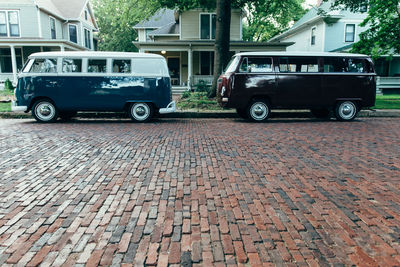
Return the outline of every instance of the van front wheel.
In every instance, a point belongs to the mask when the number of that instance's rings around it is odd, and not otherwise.
[[[349,121],[353,120],[356,116],[358,112],[358,110],[357,106],[354,102],[350,101],[341,101],[337,103],[335,109],[335,117],[340,121]]]
[[[129,114],[132,120],[136,122],[145,122],[149,121],[152,117],[154,112],[153,106],[151,104],[143,102],[144,103],[135,103],[131,104],[129,111]]]
[[[57,119],[58,115],[58,111],[54,104],[50,101],[45,99],[38,101],[34,103],[32,110],[32,114],[36,121],[44,123],[48,123],[55,122]]]
[[[248,117],[251,121],[257,122],[261,122],[265,121],[269,118],[270,114],[270,107],[268,103],[264,100],[255,100],[250,103],[250,104],[247,109],[247,113]]]

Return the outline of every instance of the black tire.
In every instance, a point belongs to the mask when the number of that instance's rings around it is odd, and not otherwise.
[[[50,100],[46,99],[42,99],[35,102],[32,108],[32,114],[36,121],[43,123],[51,123],[56,121],[58,117],[58,111],[54,103]]]
[[[314,117],[324,119],[330,118],[330,110],[325,108],[326,109],[323,108],[319,109],[311,109],[311,113],[312,113]]]
[[[75,111],[66,111],[62,112],[59,112],[59,116],[61,119],[66,121],[69,120],[75,116],[76,116],[77,112]]]
[[[251,102],[248,106],[246,110],[247,115],[249,120],[255,122],[263,122],[267,120],[270,117],[271,111],[269,103],[265,100],[261,99],[256,99]]]
[[[357,105],[355,102],[351,101],[340,101],[336,104],[335,109],[335,117],[336,117],[338,121],[350,121],[354,119],[357,115],[359,110]]]
[[[236,110],[239,117],[244,119],[248,119],[247,111],[245,109],[237,108]]]
[[[137,103],[132,103],[129,108],[128,112],[131,119],[135,122],[146,122],[152,119],[153,118],[154,110],[153,105],[150,103],[143,102],[139,102]]]

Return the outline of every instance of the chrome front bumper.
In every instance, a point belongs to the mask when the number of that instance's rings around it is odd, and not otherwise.
[[[164,114],[176,112],[176,103],[177,102],[173,101],[169,103],[166,108],[163,108],[159,109],[159,113],[162,114]]]
[[[14,112],[25,112],[29,109],[28,108],[27,106],[17,106],[16,101],[12,100],[11,106],[11,110]]]

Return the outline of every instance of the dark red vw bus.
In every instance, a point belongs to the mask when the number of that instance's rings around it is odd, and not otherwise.
[[[220,105],[227,108],[235,108],[240,116],[258,122],[267,120],[270,115],[272,109],[310,109],[313,115],[319,118],[328,118],[332,113],[340,121],[348,121],[353,120],[361,109],[375,106],[376,88],[376,75],[372,61],[367,55],[338,53],[270,52],[249,52],[236,54],[232,59],[223,75],[221,75],[218,81],[217,97]]]

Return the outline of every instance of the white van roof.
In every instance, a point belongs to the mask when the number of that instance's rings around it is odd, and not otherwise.
[[[124,52],[113,52],[93,51],[64,51],[60,52],[42,52],[31,54],[29,58],[44,58],[65,57],[88,58],[144,58],[153,58],[164,59],[164,57],[160,55],[147,53]]]
[[[365,58],[370,56],[362,54],[342,53],[321,52],[311,52],[297,51],[299,52],[293,51],[287,52],[281,51],[283,52],[245,52],[236,54],[235,56],[305,56],[326,57],[361,57]]]

